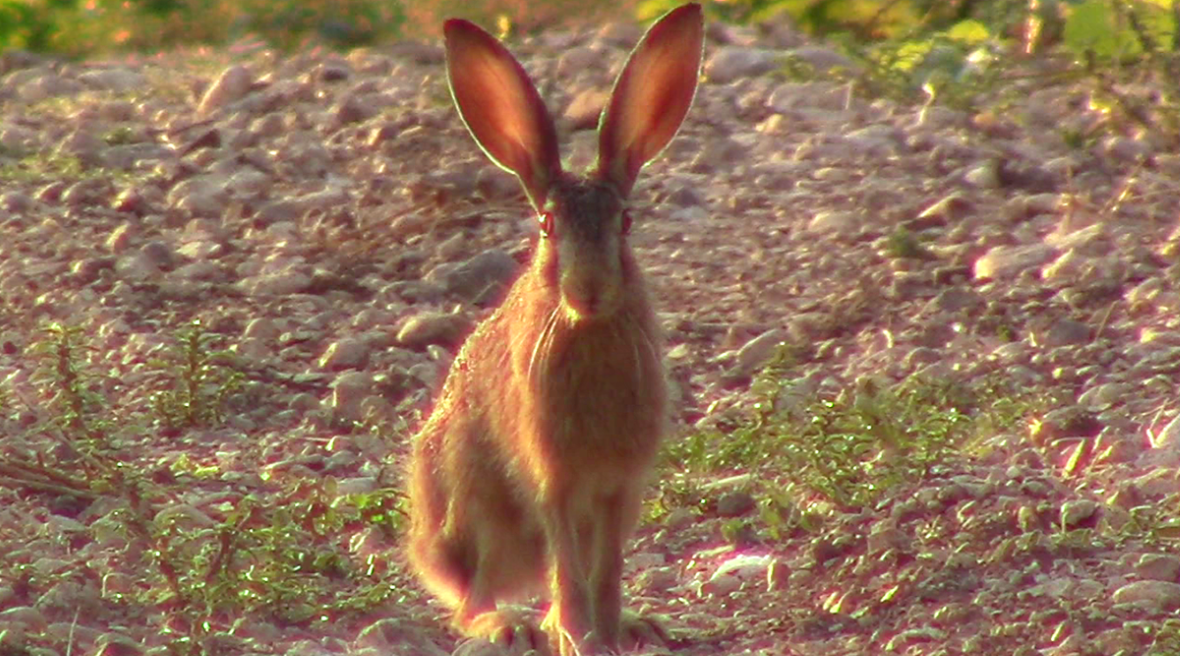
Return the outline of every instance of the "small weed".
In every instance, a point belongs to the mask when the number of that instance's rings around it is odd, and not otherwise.
[[[251,494],[212,511],[222,511],[224,517],[215,525],[194,524],[187,512],[165,505],[152,515],[136,510],[137,484],[129,481],[122,491],[130,493],[132,505],[116,513],[134,537],[143,542],[155,573],[146,578],[153,585],[136,595],[136,602],[170,608],[170,623],[177,632],[176,653],[190,653],[191,646],[199,644],[215,629],[246,615],[263,615],[284,626],[304,626],[352,611],[367,611],[394,595],[396,589],[379,576],[357,572],[333,537],[372,518],[374,504],[387,508],[388,495],[374,494],[361,504],[353,497],[339,497],[332,478],[298,481],[280,492],[280,504]],[[400,522],[390,519],[386,523],[392,527]]]
[[[886,241],[886,251],[890,257],[900,259],[933,259],[931,253],[921,243],[913,233],[903,227],[898,226],[888,237]]]
[[[51,154],[49,155],[28,155],[15,162],[0,166],[0,181],[17,182],[39,182],[50,178],[61,179],[78,179],[83,177],[86,169],[80,160],[76,157],[65,155]]]
[[[762,397],[731,430],[700,431],[667,446],[665,456],[669,465],[690,474],[773,471],[787,472],[787,481],[800,491],[847,509],[869,507],[887,490],[903,482],[912,482],[928,476],[941,466],[970,454],[980,436],[1018,424],[1030,411],[1031,402],[994,383],[953,384],[914,378],[886,388],[869,377],[838,393],[805,400],[797,398],[806,392],[772,367],[755,379],[752,389]],[[767,498],[768,485],[760,492],[765,512],[790,511],[795,503],[789,498]],[[665,486],[660,503],[673,502],[684,482],[674,487]]]
[[[103,442],[111,423],[105,416],[107,403],[103,396],[98,392],[97,375],[88,369],[86,365],[90,348],[83,343],[84,332],[80,327],[54,322],[44,326],[45,339],[33,345],[31,351],[41,362],[38,377],[51,391],[51,405],[57,413],[54,420],[65,432],[67,436],[93,447]]]
[[[124,145],[134,143],[138,141],[135,131],[129,126],[121,126],[108,131],[103,137],[104,142],[110,145]]]
[[[1175,508],[1152,505],[1135,506],[1129,510],[1130,519],[1118,529],[1119,537],[1143,539],[1147,544],[1155,546],[1167,546],[1171,550],[1180,540],[1180,519]]]
[[[162,357],[151,362],[166,378],[163,389],[151,395],[151,404],[157,417],[165,427],[172,429],[200,426],[213,426],[223,421],[228,397],[240,389],[244,376],[230,367],[236,360],[231,352],[212,348],[218,339],[217,335],[205,332],[199,320],[192,323],[178,331],[176,345]]]

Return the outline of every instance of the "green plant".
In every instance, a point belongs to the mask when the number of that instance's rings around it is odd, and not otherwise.
[[[273,46],[288,50],[314,42],[345,48],[367,45],[382,37],[398,36],[405,21],[404,3],[398,2],[379,2],[375,0],[285,0],[278,2],[255,0],[232,2],[228,0],[98,0],[86,3],[76,0],[5,0],[0,6],[0,47],[57,52],[77,56],[95,52],[163,49],[185,44],[221,43],[250,36],[260,37]]]
[[[99,391],[99,376],[86,366],[87,354],[94,350],[83,342],[84,331],[79,327],[51,321],[43,329],[44,339],[33,344],[31,351],[40,363],[37,377],[49,390],[51,397],[50,407],[57,413],[52,420],[78,443],[93,447],[104,441],[111,424],[106,414],[107,402]]]
[[[970,456],[979,437],[1016,426],[1041,400],[1028,398],[991,376],[958,384],[914,377],[889,387],[866,377],[852,387],[803,402],[797,397],[804,392],[777,367],[770,367],[756,378],[751,388],[759,398],[731,428],[696,432],[665,447],[667,466],[685,472],[676,487],[691,490],[685,482],[689,474],[728,473],[733,471],[779,473],[793,489],[842,507],[857,508],[871,505],[883,492],[899,484],[921,480],[942,464]],[[770,484],[762,490],[764,511],[793,511],[791,499],[767,497]],[[662,504],[687,495],[665,487]]]
[[[214,344],[220,339],[218,335],[205,332],[200,320],[196,320],[178,331],[176,344],[165,355],[150,362],[165,377],[162,389],[152,394],[151,404],[159,420],[167,427],[173,429],[184,427],[216,425],[222,421],[228,398],[241,388],[244,375],[232,368],[237,359],[231,351],[213,349]]]

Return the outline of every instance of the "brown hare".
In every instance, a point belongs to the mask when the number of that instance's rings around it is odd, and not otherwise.
[[[690,3],[668,13],[651,28],[629,56],[600,120],[598,166],[583,178],[562,169],[554,122],[523,68],[498,40],[468,21],[453,19],[445,23],[447,73],[453,100],[471,135],[493,162],[517,175],[540,219],[540,235],[530,264],[508,292],[500,307],[476,328],[453,362],[435,407],[415,438],[409,485],[411,508],[409,559],[424,585],[454,609],[454,624],[459,631],[520,650],[546,648],[546,637],[531,623],[497,603],[547,593],[552,604],[541,626],[562,656],[605,653],[660,634],[653,624],[622,614],[621,584],[624,542],[637,520],[646,483],[667,421],[668,403],[659,332],[642,275],[626,239],[632,223],[625,202],[641,169],[672,140],[693,101],[704,47],[701,6]]]

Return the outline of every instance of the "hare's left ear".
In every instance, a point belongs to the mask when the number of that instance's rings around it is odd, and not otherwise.
[[[604,110],[599,127],[599,154],[597,176],[611,182],[624,197],[629,194],[642,167],[662,151],[678,130],[692,103],[699,77],[703,48],[703,19],[700,4],[690,3],[671,11],[653,25],[632,52],[617,80],[609,102]]]

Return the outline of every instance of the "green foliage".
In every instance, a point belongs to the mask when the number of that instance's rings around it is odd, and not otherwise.
[[[66,155],[53,154],[49,155],[30,155],[21,157],[18,161],[0,165],[0,181],[21,182],[39,182],[50,178],[75,180],[84,176],[87,170],[77,157]]]
[[[81,328],[53,321],[45,326],[43,339],[32,345],[31,351],[37,358],[40,365],[35,379],[51,392],[51,406],[57,412],[53,420],[64,432],[66,436],[89,448],[97,446],[104,440],[111,424],[105,413],[107,403],[99,391],[100,379],[86,364],[93,349],[83,343],[84,332]]]
[[[388,560],[377,554],[358,566],[343,536],[376,535],[389,543],[403,529],[405,496],[386,486],[361,494],[342,494],[331,477],[300,478],[269,469],[244,488],[239,487],[243,471],[226,472],[218,459],[187,451],[158,468],[158,461],[144,463],[117,438],[131,433],[142,437],[153,420],[180,431],[223,420],[229,397],[243,390],[244,378],[214,335],[195,322],[176,330],[176,343],[149,364],[153,374],[142,379],[142,385],[161,386],[150,408],[120,405],[118,382],[99,375],[103,355],[81,327],[52,322],[43,328],[43,338],[29,347],[39,366],[31,380],[52,400],[53,417],[26,425],[30,432],[58,435],[73,449],[32,454],[4,451],[6,485],[23,485],[33,493],[52,494],[60,505],[103,498],[103,508],[114,508],[91,526],[102,539],[124,540],[141,567],[133,586],[103,594],[107,601],[130,609],[159,608],[162,632],[170,654],[203,654],[241,618],[264,616],[273,624],[310,628],[348,614],[367,613],[403,590],[391,579]],[[43,572],[27,565],[0,563],[0,578],[38,591],[53,585],[60,572]],[[195,485],[249,490],[196,509],[182,502]],[[56,462],[62,454],[71,458],[67,467]],[[7,394],[3,410],[10,412]]]
[[[915,235],[903,227],[899,226],[887,237],[886,250],[890,257],[901,259],[928,259],[932,257],[928,249],[924,247]]]
[[[1090,52],[1103,59],[1122,59],[1160,50],[1162,45],[1171,43],[1176,33],[1176,25],[1168,3],[1161,0],[1132,2],[1112,2],[1108,0],[1087,0],[1071,7],[1065,23],[1063,36],[1065,45],[1078,55]]]
[[[219,336],[205,332],[199,320],[179,330],[177,336],[178,340],[174,347],[161,358],[153,360],[149,363],[165,376],[164,388],[151,396],[151,404],[161,422],[168,428],[204,426],[216,425],[222,421],[228,397],[240,389],[244,375],[229,368],[237,361],[232,351],[212,349]]]
[[[885,491],[901,483],[921,480],[941,465],[970,454],[980,436],[1011,427],[1028,415],[1036,400],[1020,398],[1017,393],[992,381],[958,384],[912,378],[887,388],[870,378],[861,379],[855,387],[801,403],[795,384],[770,370],[754,382],[753,390],[763,399],[731,429],[699,432],[666,447],[666,458],[671,465],[691,473],[783,471],[794,486],[839,507],[856,508],[871,506]],[[765,504],[770,511],[789,507],[789,500],[777,499]],[[692,499],[691,490],[682,476],[679,488],[683,501]]]
[[[142,499],[143,482],[129,479],[116,483],[116,488],[130,499],[129,505],[111,514],[112,523],[125,526],[128,537],[142,543],[151,566],[144,579],[146,587],[125,597],[117,594],[113,600],[169,609],[173,653],[201,653],[200,645],[225,618],[264,615],[283,626],[309,626],[334,619],[343,613],[368,611],[394,594],[397,588],[382,577],[359,572],[334,536],[363,522],[365,514],[352,505],[350,497],[338,495],[332,478],[296,482],[280,491],[278,498],[250,495],[226,503],[221,520],[215,524],[194,522],[189,512],[168,505],[151,513]],[[382,495],[387,500],[394,498],[385,493],[370,495],[370,503]]]
[[[278,2],[267,0],[52,0],[0,0],[0,47],[57,52],[78,57],[95,52],[163,49],[185,44],[220,43],[254,35],[279,48],[292,49],[313,41],[344,48],[371,44],[383,37],[398,36],[405,21],[404,5],[396,0],[383,2],[372,0],[285,0]]]

